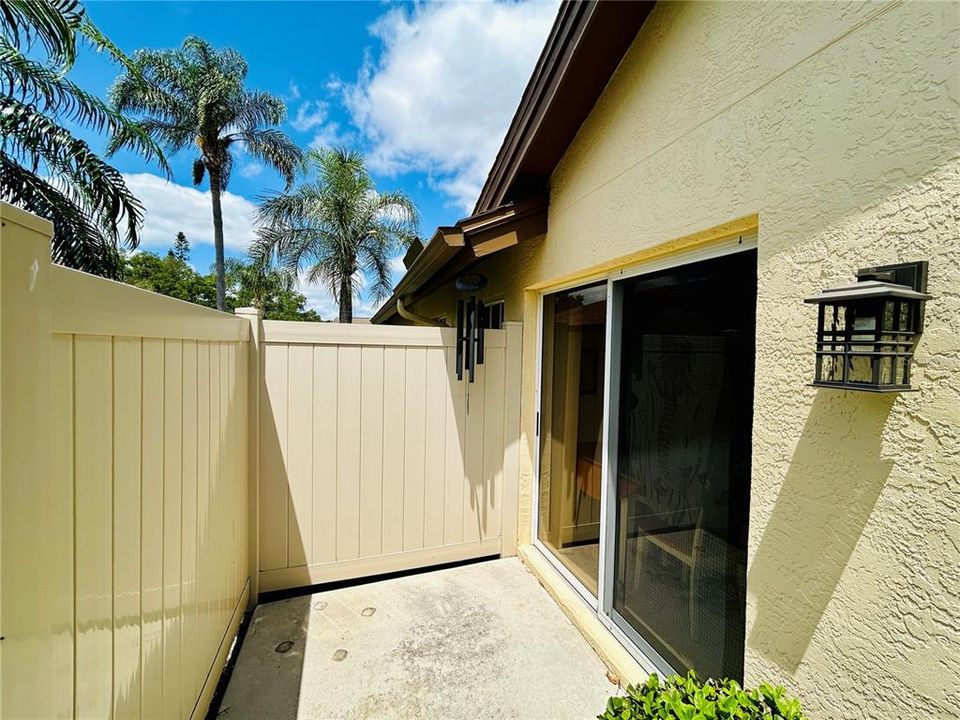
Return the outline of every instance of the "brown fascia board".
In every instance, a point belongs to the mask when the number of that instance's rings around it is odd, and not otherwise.
[[[545,234],[547,227],[547,204],[545,200],[536,200],[525,203],[510,204],[504,207],[498,216],[492,212],[481,222],[477,222],[478,216],[473,216],[461,222],[466,238],[475,258],[482,258],[530,238]]]
[[[481,213],[509,201],[547,192],[549,177],[607,84],[652,8],[655,2],[564,2],[479,197],[474,213]]]
[[[463,233],[457,227],[441,226],[436,231],[434,235],[418,256],[394,290],[394,296],[398,297],[414,291],[438,269],[444,265],[466,245]]]
[[[405,270],[408,270],[422,251],[424,247],[422,241],[418,238],[414,238],[403,256],[402,260]]]
[[[465,245],[464,235],[457,226],[442,226],[437,228],[431,239],[415,259],[390,296],[371,318],[371,323],[376,324],[384,322],[397,312],[396,303],[398,298],[413,293],[458,254]]]

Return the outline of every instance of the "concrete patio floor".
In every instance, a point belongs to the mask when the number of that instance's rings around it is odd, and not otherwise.
[[[605,666],[540,585],[515,557],[478,563],[327,591],[261,605],[256,609],[218,714],[231,720],[243,718],[452,718],[584,719],[596,717],[617,688],[607,680]]]

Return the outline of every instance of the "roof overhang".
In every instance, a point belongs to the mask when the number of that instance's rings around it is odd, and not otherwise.
[[[655,4],[651,1],[621,2],[593,2],[563,2],[560,10],[474,209],[475,213],[532,195],[547,194],[550,176],[609,81]]]
[[[389,299],[372,318],[373,323],[382,323],[397,313],[397,299],[408,299],[425,290],[432,289],[440,282],[478,260],[546,233],[546,203],[542,199],[520,203],[509,203],[501,207],[463,219],[453,226],[441,226],[414,260]]]
[[[473,214],[452,227],[441,228],[415,259],[389,299],[372,318],[373,323],[384,322],[396,313],[397,299],[409,299],[429,286],[435,287],[472,262],[546,231],[546,203],[541,199],[548,197],[550,176],[591,111],[655,4],[652,0],[612,2],[564,0],[480,195]],[[536,206],[538,211],[524,216],[520,209]]]

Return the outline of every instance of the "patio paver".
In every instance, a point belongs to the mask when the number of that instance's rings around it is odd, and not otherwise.
[[[220,718],[497,718],[550,719],[595,717],[616,688],[607,680],[605,666],[532,575],[514,558],[473,564],[318,593],[262,605],[257,607],[220,709]]]

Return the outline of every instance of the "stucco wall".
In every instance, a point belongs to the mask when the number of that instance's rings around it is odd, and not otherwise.
[[[528,287],[754,213],[759,216],[759,277],[753,473],[749,548],[746,677],[749,684],[768,678],[783,682],[799,695],[813,718],[955,717],[960,696],[960,357],[960,4],[895,2],[882,4],[669,3],[657,6],[552,178],[548,235],[531,249],[515,248],[486,263],[484,270],[524,320],[523,422],[526,440],[521,471],[520,541],[529,541],[533,446],[536,295]],[[915,393],[883,396],[811,389],[815,311],[801,299],[830,284],[846,281],[863,265],[929,258],[931,301],[914,368]],[[429,315],[450,300],[438,295],[413,307]]]

